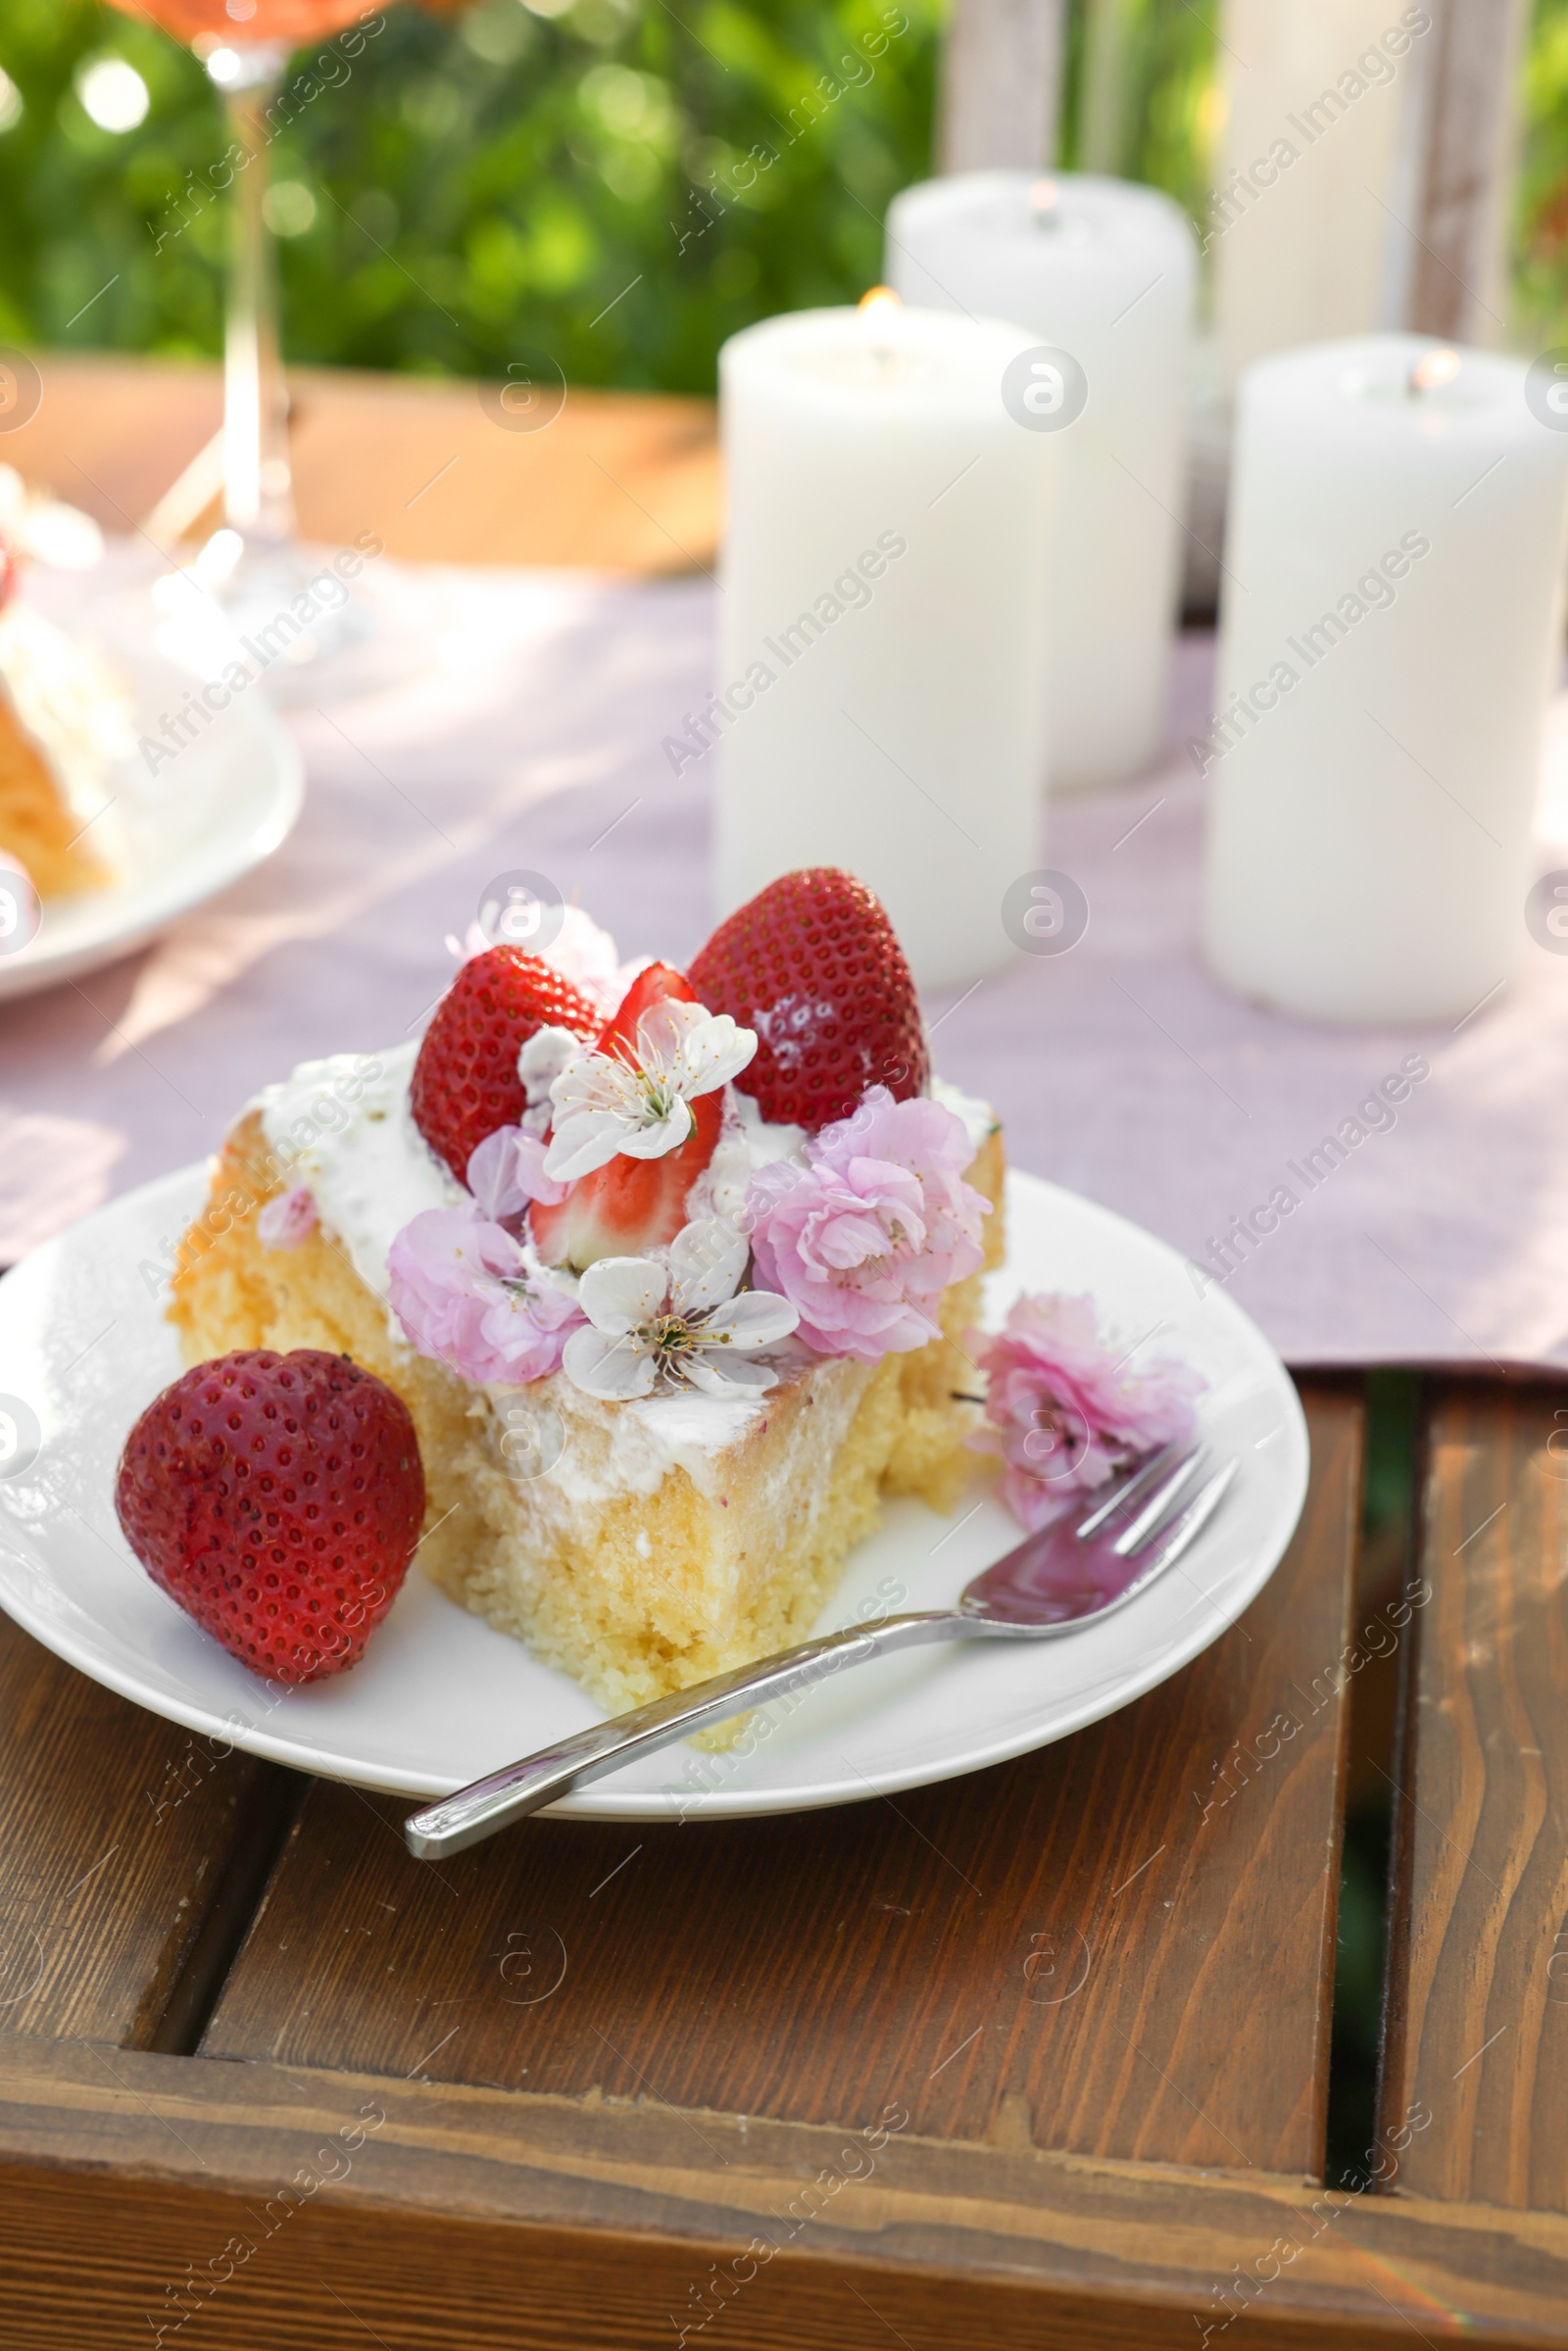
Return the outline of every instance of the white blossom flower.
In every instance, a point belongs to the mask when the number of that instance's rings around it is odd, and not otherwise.
[[[766,1366],[745,1360],[746,1355],[786,1337],[797,1326],[797,1310],[776,1294],[752,1291],[734,1295],[750,1254],[746,1239],[719,1222],[688,1224],[670,1246],[668,1266],[648,1257],[603,1258],[586,1269],[577,1288],[577,1303],[591,1327],[575,1331],[565,1344],[563,1366],[577,1388],[604,1400],[623,1400],[650,1396],[656,1388],[692,1389],[715,1396],[760,1394],[774,1386],[776,1374]]]
[[[555,1180],[572,1182],[605,1166],[618,1154],[640,1159],[659,1158],[686,1142],[695,1126],[689,1102],[729,1083],[749,1064],[757,1049],[757,1036],[725,1014],[714,1015],[699,1004],[667,1000],[651,1006],[639,1019],[634,1052],[618,1045],[614,1052],[586,1051],[575,1056],[550,1086],[556,1119],[544,1172]]]

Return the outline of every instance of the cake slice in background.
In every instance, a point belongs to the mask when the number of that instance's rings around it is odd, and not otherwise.
[[[130,697],[122,682],[89,638],[58,626],[21,593],[29,559],[71,570],[87,569],[102,557],[102,538],[91,518],[28,487],[13,467],[0,465],[0,850],[22,863],[41,899],[62,897],[105,886],[113,877],[112,823],[99,822],[111,808],[110,770],[134,751]]]
[[[307,1064],[242,1115],[216,1164],[209,1204],[180,1245],[170,1311],[191,1363],[245,1347],[347,1353],[398,1393],[416,1422],[429,1501],[419,1563],[447,1592],[618,1711],[804,1638],[888,1495],[912,1494],[947,1510],[976,1466],[964,1444],[980,1419],[964,1336],[978,1322],[980,1275],[1002,1260],[1003,1140],[992,1112],[932,1079],[906,970],[877,902],[847,876],[806,876],[819,918],[800,924],[801,892],[760,919],[777,953],[748,961],[760,917],[705,953],[710,994],[665,964],[638,970],[617,1004],[567,989],[538,957],[494,948],[463,967],[420,1047]],[[754,963],[770,1049],[758,1072],[758,1030],[710,1002],[745,997]],[[816,1010],[814,1037],[788,1012],[792,990]],[[785,1096],[813,1125],[770,1117]],[[461,1180],[430,1138],[466,1161]]]
[[[109,878],[107,870],[80,841],[84,821],[70,804],[42,751],[24,726],[8,692],[0,685],[0,848],[24,866],[40,898],[60,897],[103,885]]]

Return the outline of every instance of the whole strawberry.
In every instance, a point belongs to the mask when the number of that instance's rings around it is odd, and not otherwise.
[[[281,1354],[262,1349],[238,1351],[199,1365],[163,1392],[138,1419],[125,1444],[117,1477],[116,1507],[125,1539],[154,1581],[206,1631],[253,1671],[289,1684],[319,1680],[356,1664],[404,1581],[422,1524],[426,1489],[416,1437],[408,1407],[384,1384],[344,1357],[310,1348]]]
[[[689,967],[691,984],[710,1010],[727,1013],[759,1035],[758,1053],[736,1084],[756,1101],[765,1120],[815,1129],[853,1113],[870,1085],[884,1084],[898,1101],[922,1094],[929,1079],[928,1053],[912,981],[902,950],[879,901],[862,883],[839,868],[799,869],[768,885],[719,926]]]
[[[499,1128],[518,1123],[525,1105],[524,1089],[516,1071],[519,1048],[544,1025],[561,1026],[587,1040],[601,1025],[598,1011],[568,979],[538,957],[509,946],[497,946],[466,962],[437,1007],[420,1046],[411,1085],[411,1106],[417,1129],[461,1182],[466,1180],[468,1160],[476,1147]]]

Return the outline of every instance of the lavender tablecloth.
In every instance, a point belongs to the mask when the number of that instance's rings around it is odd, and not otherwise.
[[[714,609],[706,581],[625,587],[557,574],[430,570],[394,583],[412,652],[396,681],[288,711],[309,766],[310,798],[297,832],[270,863],[137,955],[44,996],[0,1005],[0,1262],[12,1258],[115,1193],[210,1151],[245,1097],[302,1057],[385,1045],[417,1026],[453,968],[444,937],[466,927],[487,881],[510,868],[540,870],[614,931],[624,952],[687,956],[709,928],[707,762],[672,776],[660,742],[701,699],[710,675]],[[998,1103],[1015,1163],[1079,1190],[1153,1230],[1216,1275],[1236,1260],[1226,1285],[1293,1363],[1458,1360],[1568,1362],[1568,960],[1531,946],[1524,977],[1456,1028],[1345,1032],[1279,1019],[1233,1001],[1204,974],[1195,943],[1202,793],[1177,745],[1203,710],[1212,646],[1195,635],[1180,648],[1169,763],[1136,784],[1053,808],[1041,860],[1075,877],[1092,908],[1088,933],[1069,955],[1028,960],[929,1010],[943,1074]],[[1568,863],[1567,724],[1558,710],[1548,759],[1542,866]],[[1412,1054],[1431,1069],[1375,1129],[1356,1107]],[[1299,1204],[1245,1245],[1234,1230],[1283,1186]]]

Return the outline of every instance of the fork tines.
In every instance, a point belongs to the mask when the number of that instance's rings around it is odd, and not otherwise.
[[[1209,1458],[1208,1447],[1200,1443],[1185,1453],[1156,1484],[1134,1519],[1117,1538],[1112,1546],[1117,1556],[1130,1557],[1141,1551],[1164,1523]]]
[[[1110,1520],[1144,1499],[1153,1486],[1169,1473],[1190,1461],[1202,1447],[1174,1442],[1163,1446],[1113,1483],[1101,1498],[1078,1523],[1075,1532],[1081,1540],[1088,1540],[1100,1532]]]
[[[1234,1459],[1223,1464],[1199,1490],[1174,1518],[1159,1528],[1154,1545],[1153,1562],[1155,1568],[1162,1571],[1187,1550],[1216,1510],[1238,1473],[1239,1463]]]
[[[1237,1462],[1224,1463],[1192,1491],[1212,1457],[1207,1445],[1172,1443],[1157,1451],[1119,1481],[1079,1522],[1074,1532],[1084,1542],[1099,1535],[1118,1557],[1129,1558],[1151,1553],[1139,1582],[1173,1562],[1193,1543],[1213,1514],[1237,1474]],[[1110,1529],[1131,1510],[1137,1514],[1111,1538]]]

